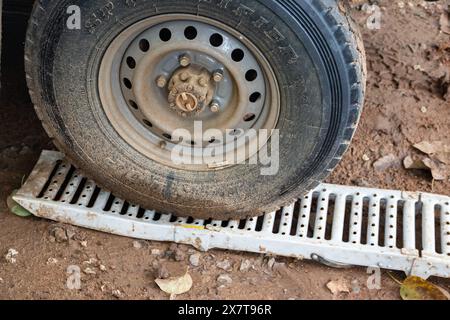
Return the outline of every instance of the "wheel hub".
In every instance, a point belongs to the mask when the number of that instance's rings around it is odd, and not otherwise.
[[[190,67],[181,68],[174,73],[169,81],[168,90],[169,90],[168,101],[170,108],[184,117],[197,115],[205,110],[205,107],[211,103],[215,88],[213,81],[211,80],[212,76],[208,70],[203,68],[200,66],[188,66]]]

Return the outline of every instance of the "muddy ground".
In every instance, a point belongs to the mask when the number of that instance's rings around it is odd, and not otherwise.
[[[399,299],[399,287],[386,272],[382,272],[381,290],[371,290],[367,288],[368,275],[365,269],[335,270],[311,262],[277,258],[275,264],[263,255],[215,251],[200,253],[189,247],[152,242],[137,242],[129,239],[77,228],[60,227],[51,222],[35,218],[20,218],[8,213],[5,198],[19,186],[30,171],[42,150],[53,148],[34,113],[24,82],[22,52],[25,15],[11,13],[6,19],[8,27],[4,41],[3,72],[2,78],[3,90],[0,107],[0,261],[0,299],[168,299],[167,295],[158,289],[153,280],[167,263],[189,268],[194,281],[193,290],[179,298],[192,299]],[[367,52],[368,66],[367,98],[361,124],[349,152],[328,182],[334,183],[411,190],[429,191],[450,194],[450,182],[447,177],[442,181],[433,180],[430,172],[404,169],[402,163],[406,156],[419,157],[423,155],[411,146],[424,140],[450,142],[450,106],[448,88],[450,61],[450,36],[445,26],[444,1],[429,2],[417,1],[378,1],[381,8],[381,30],[369,30],[365,24],[370,15],[357,4],[352,11],[363,32]],[[69,290],[66,285],[68,266],[78,266],[82,269],[81,290]],[[326,284],[337,280],[346,282],[351,291],[332,295]],[[18,252],[15,263],[8,262],[4,257],[10,248]],[[434,282],[450,290],[450,281],[433,278]],[[249,270],[240,270],[243,261],[251,266]],[[402,280],[403,274],[394,272],[393,276]],[[222,278],[224,283],[217,282],[218,276],[229,275]],[[71,239],[66,239],[67,230]]]

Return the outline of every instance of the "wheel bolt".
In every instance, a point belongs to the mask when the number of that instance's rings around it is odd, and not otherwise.
[[[189,74],[186,72],[184,72],[180,74],[180,79],[183,81],[187,81],[189,77]]]
[[[186,67],[190,65],[191,64],[191,60],[189,56],[188,55],[184,55],[180,57],[179,62],[182,67]]]
[[[207,80],[204,78],[200,78],[198,81],[199,85],[203,87],[206,87],[207,85]]]
[[[220,70],[218,70],[214,72],[213,76],[213,80],[216,82],[220,82],[222,81],[224,76],[223,77],[223,72]]]
[[[159,88],[164,88],[166,86],[167,82],[166,78],[164,78],[166,77],[162,75],[158,77],[156,83]]]
[[[216,113],[220,111],[220,104],[217,102],[212,102],[210,106],[210,108],[211,112]]]

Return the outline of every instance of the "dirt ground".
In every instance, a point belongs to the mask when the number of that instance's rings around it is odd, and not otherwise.
[[[311,262],[277,258],[274,267],[267,256],[219,251],[200,253],[189,247],[152,242],[137,242],[133,240],[78,228],[68,228],[73,237],[68,240],[55,229],[55,223],[35,218],[19,218],[9,213],[5,201],[8,195],[19,186],[30,171],[42,150],[53,148],[35,115],[24,84],[22,52],[25,16],[11,13],[6,19],[8,27],[4,44],[2,79],[3,92],[0,107],[1,128],[0,133],[0,299],[168,299],[167,295],[159,290],[153,280],[167,263],[189,268],[194,281],[192,290],[179,298],[193,299],[399,299],[399,287],[384,270],[382,274],[381,290],[369,290],[366,285],[369,276],[364,268],[345,270],[331,269]],[[361,124],[348,154],[328,182],[334,183],[409,190],[431,191],[444,194],[450,194],[450,180],[434,181],[429,172],[403,169],[402,161],[407,156],[422,156],[411,146],[424,140],[450,142],[450,95],[448,91],[450,60],[450,36],[445,32],[444,1],[429,2],[419,1],[387,1],[377,1],[381,9],[381,30],[369,30],[366,25],[369,14],[356,4],[352,11],[363,32],[367,52],[368,70],[367,98]],[[81,290],[69,290],[66,285],[67,268],[72,265],[79,266],[82,271]],[[332,295],[326,284],[338,280],[347,281],[351,292]],[[18,252],[16,263],[7,262],[4,257],[10,248]],[[433,282],[450,290],[450,281],[433,278]],[[242,262],[248,260],[250,270],[240,270]],[[217,282],[218,276],[229,275],[224,284]],[[402,279],[404,275],[393,272],[395,278]]]

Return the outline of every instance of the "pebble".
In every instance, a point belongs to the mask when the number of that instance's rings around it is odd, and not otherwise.
[[[276,259],[275,258],[271,258],[268,262],[267,264],[268,268],[272,270],[276,262]]]
[[[157,249],[152,249],[151,251],[151,255],[157,256],[161,255],[161,250]]]
[[[122,296],[122,294],[120,290],[113,290],[112,293],[113,296],[117,298],[121,298]]]
[[[369,162],[370,161],[370,157],[366,154],[365,153],[362,157],[362,160],[365,162]]]
[[[11,249],[10,248],[5,256],[5,258],[8,263],[15,264],[17,261],[18,251],[12,248]]]
[[[219,262],[215,265],[220,269],[221,269],[225,271],[229,271],[233,269],[232,268],[231,264],[229,260],[225,260],[220,262]]]
[[[193,254],[189,257],[189,261],[192,266],[197,267],[200,265],[200,258],[201,258],[200,254]]]
[[[86,241],[81,241],[80,244],[83,248],[87,248],[88,244],[88,242]]]
[[[166,266],[162,265],[158,267],[157,274],[157,278],[160,279],[168,279],[170,276],[170,272]]]
[[[95,258],[90,258],[89,260],[83,261],[83,265],[84,264],[92,265],[97,264],[98,260]]]
[[[217,279],[217,282],[222,285],[228,285],[232,284],[233,281],[231,277],[227,274],[221,274],[223,275],[219,275]]]
[[[383,171],[388,169],[394,166],[397,161],[397,159],[393,154],[389,154],[389,155],[383,157],[377,160],[373,165],[374,169],[377,171]]]
[[[142,245],[141,242],[137,241],[135,241],[134,240],[133,245],[134,248],[140,250],[138,249],[142,249]]]
[[[352,182],[353,184],[360,187],[369,187],[371,186],[369,182],[366,180],[362,178],[358,178],[360,179],[352,180]]]
[[[60,243],[68,241],[68,237],[65,230],[64,229],[60,227],[57,227],[53,229],[52,235],[54,238],[56,242]]]
[[[47,265],[51,265],[59,263],[57,262],[59,261],[55,258],[49,258],[47,261]]]
[[[104,272],[108,270],[107,269],[106,266],[102,265],[101,266],[100,264],[99,269]]]
[[[272,268],[274,272],[282,273],[287,271],[287,267],[285,263],[275,263]]]
[[[186,258],[186,253],[179,249],[176,249],[174,253],[174,257],[175,261],[176,261],[180,262],[185,260]]]
[[[4,279],[2,278],[0,278],[0,284],[3,284],[4,283]]]
[[[91,268],[87,268],[83,270],[84,273],[90,275],[94,275],[96,274],[95,270],[94,270]]]
[[[239,271],[240,270],[242,272],[246,272],[253,268],[253,265],[251,261],[247,259],[243,260],[242,261],[240,267]]]

